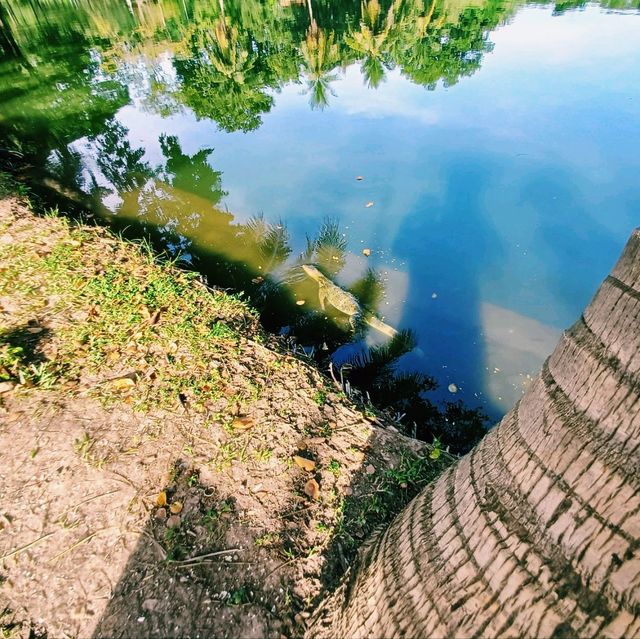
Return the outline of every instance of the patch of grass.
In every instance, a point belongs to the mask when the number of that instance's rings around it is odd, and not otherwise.
[[[88,373],[95,378],[110,379],[114,372],[135,376],[136,384],[124,392],[116,392],[107,384],[95,384],[89,392],[108,404],[125,401],[135,410],[174,409],[181,404],[192,411],[203,413],[222,397],[223,386],[217,366],[229,349],[237,348],[240,334],[234,324],[242,323],[243,332],[258,332],[257,316],[238,297],[208,290],[199,282],[197,274],[176,269],[173,262],[154,257],[148,246],[119,240],[100,230],[76,226],[52,210],[47,221],[35,221],[28,241],[0,246],[0,259],[10,267],[0,272],[0,293],[39,305],[43,299],[54,297],[59,308],[69,309],[67,320],[56,329],[57,355],[55,365],[47,362],[25,362],[18,345],[0,348],[0,380],[12,380],[41,388],[52,388],[57,384],[75,380]],[[260,396],[260,386],[249,382],[243,400],[254,401]]]
[[[100,456],[95,452],[96,440],[89,433],[85,432],[82,437],[78,438],[74,441],[74,450],[83,461],[99,469],[103,468],[108,458]]]
[[[271,547],[277,544],[281,541],[279,534],[274,532],[268,532],[257,537],[254,542],[256,547]]]
[[[327,466],[327,470],[337,477],[340,475],[341,470],[341,466],[339,461],[335,459],[332,459]]]
[[[400,510],[429,482],[439,475],[450,462],[452,458],[444,454],[436,459],[426,456],[404,454],[395,468],[385,470],[376,483],[371,486],[370,492],[340,499],[335,507],[337,519],[335,527],[335,537],[347,552],[354,553],[363,540],[377,527],[389,521]]]
[[[227,600],[229,604],[234,605],[240,605],[245,604],[250,602],[249,594],[249,590],[246,586],[242,586],[229,592],[229,596]]]
[[[271,460],[274,451],[270,448],[258,448],[252,451],[252,455],[255,460],[260,463],[265,463]]]
[[[319,389],[314,393],[313,400],[318,406],[322,406],[326,403],[327,399],[327,393],[324,391]]]
[[[179,528],[167,528],[164,532],[164,543],[168,561],[179,561],[185,559],[188,555],[188,538],[185,529],[181,527]]]

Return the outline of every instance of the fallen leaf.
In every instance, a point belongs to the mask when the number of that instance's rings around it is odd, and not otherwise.
[[[135,381],[130,377],[123,377],[114,379],[109,382],[112,389],[117,391],[121,391],[129,389],[135,386]]]
[[[367,257],[371,255],[371,249],[367,248],[366,248],[362,250],[362,254]]]
[[[165,491],[161,491],[158,495],[156,499],[156,502],[157,506],[162,507],[166,506],[167,502],[167,496]]]
[[[180,527],[181,523],[181,519],[179,515],[173,515],[168,518],[166,523],[166,527],[170,529],[174,529]]]
[[[233,429],[236,430],[246,431],[256,426],[256,422],[253,418],[246,416],[248,417],[238,417],[233,420],[232,425]]]
[[[177,514],[181,512],[183,508],[183,506],[181,502],[180,501],[176,501],[170,505],[170,512],[173,514]]]
[[[306,482],[304,487],[304,491],[306,495],[315,500],[319,499],[320,495],[320,488],[318,483],[315,479],[311,479]]]
[[[316,462],[301,456],[295,455],[293,458],[295,463],[300,467],[305,470],[309,472],[313,471],[316,466]]]
[[[295,303],[300,306],[305,304],[307,302],[304,300],[299,300]]]
[[[368,208],[369,208],[374,206],[374,202],[372,201],[370,201],[366,203],[365,207]]]

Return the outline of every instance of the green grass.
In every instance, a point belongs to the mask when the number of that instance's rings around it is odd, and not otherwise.
[[[96,385],[91,392],[107,404],[124,398],[135,410],[170,409],[182,404],[197,412],[203,412],[222,397],[222,381],[216,365],[231,348],[236,355],[241,349],[239,327],[257,332],[257,317],[238,297],[208,290],[198,284],[198,274],[177,270],[173,262],[154,257],[146,243],[135,244],[116,239],[101,231],[76,226],[65,219],[51,215],[46,224],[34,224],[33,244],[17,242],[0,246],[0,259],[6,267],[0,274],[0,294],[19,297],[28,304],[32,299],[35,308],[45,298],[57,299],[57,308],[69,309],[69,320],[56,330],[58,349],[55,363],[27,361],[19,344],[0,347],[0,380],[11,380],[24,386],[37,386],[43,389],[52,388],[58,383],[78,379],[81,373],[105,379],[121,374],[131,375],[136,384],[124,392],[108,384]],[[261,389],[248,378],[245,401],[256,401]],[[29,317],[30,309],[25,307],[25,316]],[[44,243],[48,250],[38,251]],[[0,232],[12,232],[8,227]]]

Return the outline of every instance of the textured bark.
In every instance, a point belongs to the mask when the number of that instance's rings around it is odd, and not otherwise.
[[[371,541],[339,590],[325,603],[309,633],[310,637],[608,637],[640,637],[640,246],[640,228],[633,233],[619,261],[575,326],[566,331],[535,382],[510,413],[468,454],[416,498],[383,534]]]

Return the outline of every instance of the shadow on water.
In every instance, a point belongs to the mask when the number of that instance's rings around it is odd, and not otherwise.
[[[412,318],[417,308],[437,290],[429,315],[422,318],[416,329],[428,358],[443,362],[446,368],[448,358],[455,354],[455,377],[450,380],[458,390],[464,392],[466,383],[479,387],[485,372],[485,359],[481,337],[483,329],[480,317],[480,278],[490,265],[499,264],[501,257],[501,243],[482,205],[490,174],[497,168],[485,165],[479,166],[463,163],[446,164],[447,182],[442,204],[432,203],[426,216],[422,211],[408,216],[397,237],[402,239],[393,250],[407,262],[410,285],[405,310],[408,319]],[[502,413],[486,395],[482,408],[492,417]],[[429,259],[419,259],[422,254],[429,254]],[[468,398],[469,404],[473,406],[473,398]]]

